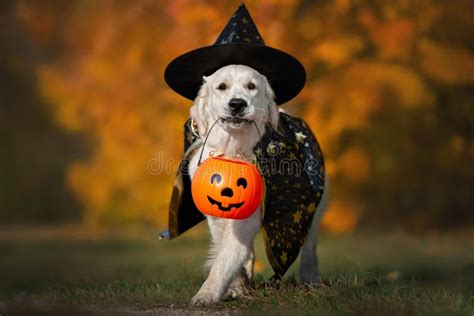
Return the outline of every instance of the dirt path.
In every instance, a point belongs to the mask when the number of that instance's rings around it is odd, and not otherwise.
[[[38,301],[22,301],[12,302],[0,301],[0,316],[15,315],[29,315],[33,314],[60,315],[116,315],[120,316],[137,315],[182,315],[186,316],[205,315],[237,315],[240,311],[233,309],[226,309],[217,311],[204,308],[189,308],[175,307],[172,305],[168,307],[159,307],[146,310],[128,306],[118,307],[107,307],[94,305],[86,306],[72,306],[61,304],[57,304]]]

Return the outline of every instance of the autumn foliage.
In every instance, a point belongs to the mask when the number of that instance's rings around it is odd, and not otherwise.
[[[472,194],[474,146],[473,137],[474,109],[474,4],[470,1],[437,1],[433,0],[375,1],[352,0],[320,1],[273,0],[269,1],[250,1],[246,3],[267,45],[290,52],[302,61],[308,73],[307,85],[299,96],[284,107],[289,112],[304,117],[318,137],[323,149],[331,182],[331,208],[323,223],[325,229],[340,232],[350,231],[358,226],[387,227],[401,226],[418,230],[473,223]],[[77,216],[90,225],[140,223],[164,225],[177,160],[182,152],[183,125],[188,115],[190,102],[171,91],[163,81],[163,71],[169,61],[183,52],[199,47],[212,44],[239,1],[23,1],[7,4],[3,14],[8,27],[16,30],[15,37],[2,30],[1,47],[10,47],[12,42],[22,43],[19,47],[2,53],[5,60],[22,64],[24,58],[32,64],[29,68],[8,67],[5,71],[10,76],[35,76],[34,86],[45,112],[60,132],[80,139],[81,151],[73,146],[67,158],[62,160],[64,185],[78,203]],[[150,162],[161,162],[165,167],[155,172],[150,169]],[[63,210],[51,198],[47,207]],[[39,151],[38,156],[47,159],[51,153]],[[17,87],[9,94],[21,94],[23,90]],[[11,169],[4,163],[0,168]],[[53,155],[62,155],[61,149]]]

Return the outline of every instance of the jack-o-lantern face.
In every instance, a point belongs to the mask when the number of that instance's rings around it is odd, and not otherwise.
[[[196,172],[192,180],[191,188],[193,199],[198,209],[205,214],[218,217],[237,219],[244,219],[249,217],[257,208],[261,202],[263,190],[263,180],[255,165],[239,160],[234,160],[222,157],[211,157],[202,163]]]

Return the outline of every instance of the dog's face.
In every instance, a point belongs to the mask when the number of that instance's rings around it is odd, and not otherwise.
[[[254,122],[261,126],[264,124],[269,123],[272,127],[276,127],[278,119],[278,108],[274,101],[274,93],[267,80],[264,76],[252,68],[244,65],[229,65],[221,68],[211,75],[207,77],[203,77],[203,83],[197,97],[191,110],[191,115],[198,124],[199,129],[207,130],[207,127],[217,120],[221,120],[221,126],[229,132],[242,132],[248,130]]]

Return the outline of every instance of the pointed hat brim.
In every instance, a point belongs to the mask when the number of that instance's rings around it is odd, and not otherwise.
[[[164,76],[167,83],[174,91],[188,99],[193,100],[195,99],[202,83],[202,77],[210,75],[223,66],[235,64],[245,65],[253,68],[265,76],[270,83],[275,93],[275,102],[279,105],[287,102],[295,97],[303,89],[306,79],[306,73],[302,64],[292,56],[280,50],[268,46],[238,43],[239,44],[212,45],[193,50],[175,58],[166,68]]]

